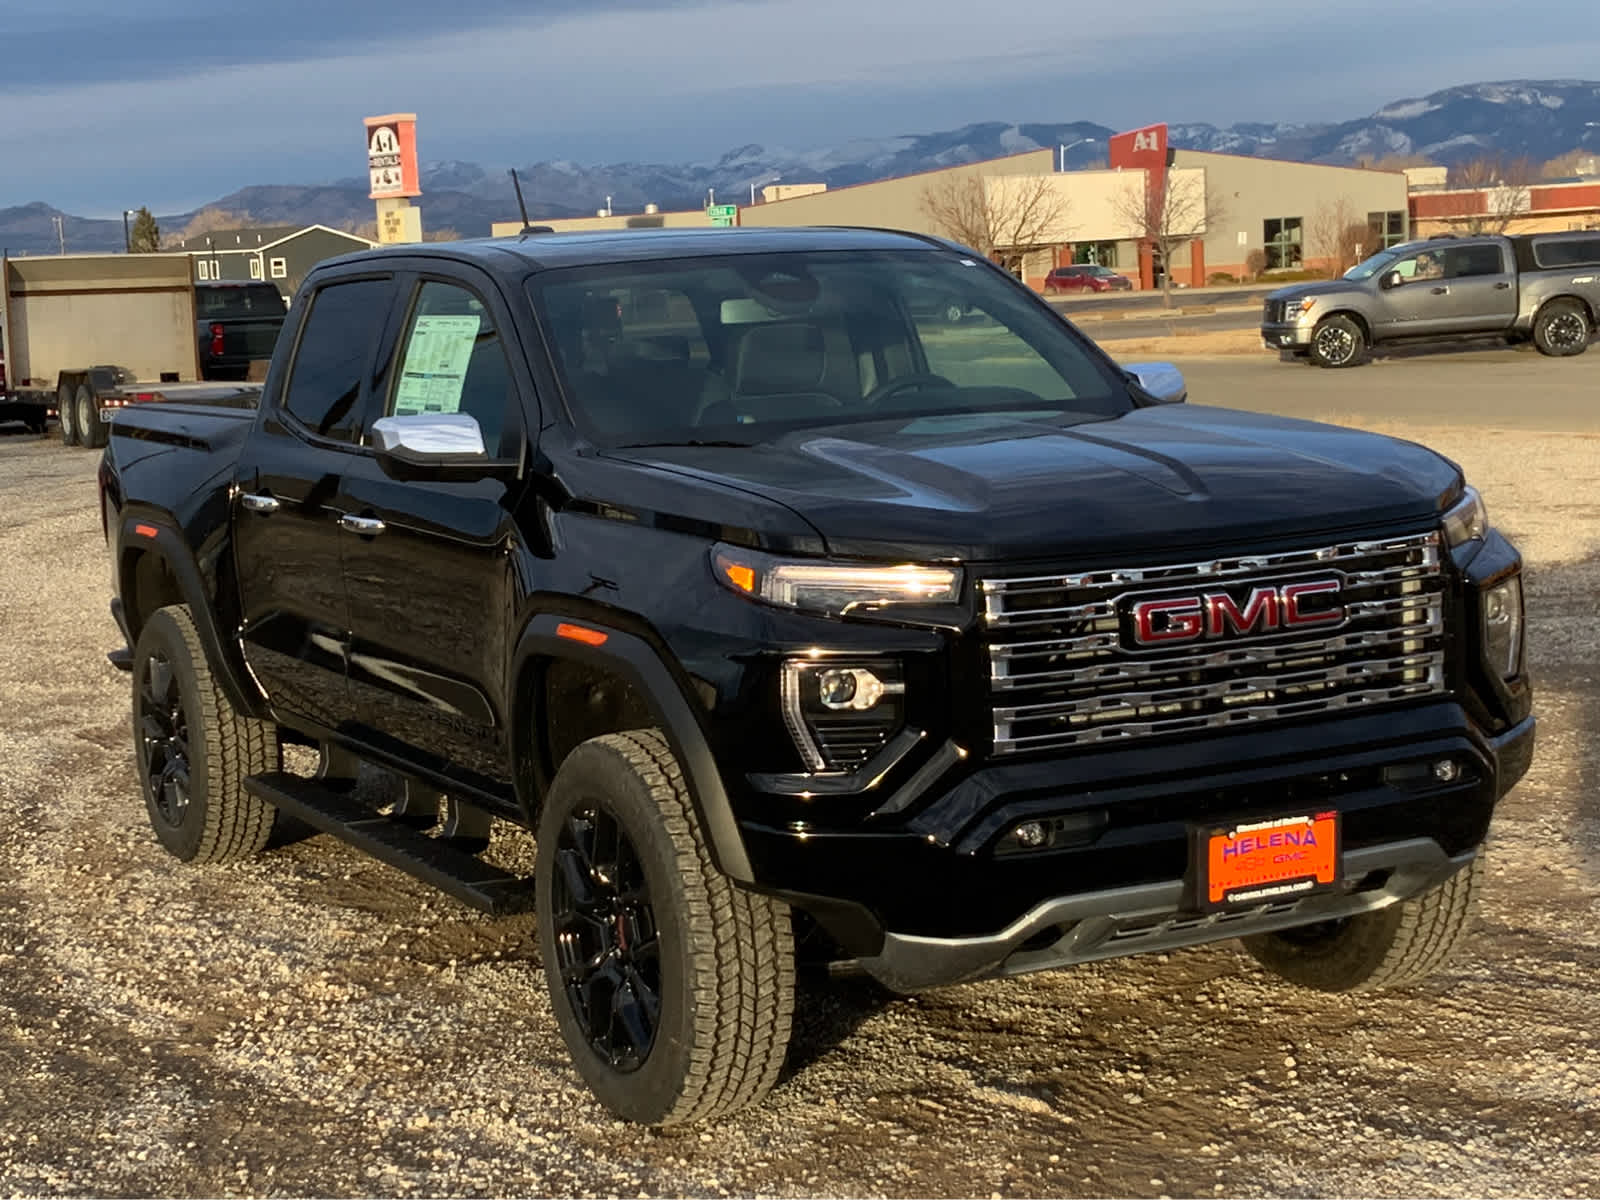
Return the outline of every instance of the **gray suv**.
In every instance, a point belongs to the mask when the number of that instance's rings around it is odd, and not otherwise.
[[[1600,231],[1508,236],[1441,237],[1391,247],[1356,266],[1336,281],[1295,284],[1275,291],[1265,301],[1261,330],[1264,346],[1292,357],[1307,357],[1322,367],[1358,366],[1376,344],[1498,334],[1512,341],[1531,340],[1545,355],[1566,356],[1584,352],[1600,319]]]

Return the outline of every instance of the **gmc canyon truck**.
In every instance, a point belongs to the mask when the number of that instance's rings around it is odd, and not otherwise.
[[[1360,365],[1377,345],[1468,337],[1500,336],[1514,342],[1532,341],[1540,352],[1556,357],[1583,354],[1600,322],[1600,231],[1509,236],[1440,237],[1396,246],[1371,257],[1335,281],[1294,284],[1270,293],[1264,303],[1261,331],[1264,347],[1332,369]]]
[[[757,1101],[775,1083],[790,1034],[797,962],[865,971],[898,992],[1233,938],[1288,982],[1330,992],[1411,983],[1438,967],[1467,932],[1494,805],[1528,768],[1535,728],[1524,658],[1520,562],[1454,464],[1421,446],[1342,428],[1186,404],[1176,369],[1119,366],[1008,274],[958,245],[898,232],[813,229],[546,235],[368,251],[316,267],[294,302],[255,412],[158,405],[118,412],[98,479],[132,695],[137,772],[156,837],[178,859],[206,864],[258,852],[291,822],[328,832],[493,914],[533,910],[553,1010],[579,1073],[614,1114],[655,1125],[709,1118]],[[494,822],[535,831],[532,879],[495,865]],[[957,297],[962,323],[907,303],[930,289]],[[353,782],[365,763],[405,782],[379,798]]]

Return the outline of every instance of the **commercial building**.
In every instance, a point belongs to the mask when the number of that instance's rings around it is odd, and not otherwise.
[[[1409,200],[1412,223],[1417,236],[1482,232],[1539,233],[1600,228],[1600,176],[1567,180],[1555,180],[1526,185],[1452,189],[1444,186],[1443,169],[1436,183],[1415,183]]]
[[[860,226],[908,230],[996,248],[993,253],[1038,288],[1052,267],[1078,262],[1096,262],[1127,274],[1140,288],[1158,287],[1165,270],[1179,286],[1201,286],[1219,272],[1238,278],[1253,273],[1322,268],[1340,256],[1337,243],[1360,225],[1368,252],[1409,236],[1406,176],[1402,173],[1169,149],[1166,126],[1157,124],[1113,136],[1105,169],[1058,171],[1055,147],[835,189],[818,184],[788,184],[762,188],[763,202],[738,208],[736,224],[761,227]],[[706,226],[713,223],[706,209],[535,221],[561,231]],[[495,235],[514,234],[523,227],[520,221],[494,224]],[[1172,263],[1162,262],[1163,245],[1171,253]]]
[[[289,225],[218,230],[194,235],[176,242],[168,249],[189,254],[193,262],[193,276],[196,281],[268,281],[276,284],[286,300],[292,296],[311,267],[327,259],[379,244],[364,237],[318,225],[304,227]]]

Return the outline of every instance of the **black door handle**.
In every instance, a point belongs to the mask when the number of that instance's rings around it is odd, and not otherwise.
[[[1448,287],[1442,286],[1431,288],[1431,294],[1438,295],[1443,295],[1448,294]]]
[[[1499,281],[1494,285],[1496,290],[1504,290],[1510,288],[1510,283],[1507,281]]]

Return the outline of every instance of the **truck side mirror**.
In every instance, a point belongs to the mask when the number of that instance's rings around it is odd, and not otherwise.
[[[1183,403],[1187,397],[1187,385],[1182,373],[1174,364],[1167,362],[1145,362],[1125,365],[1124,369],[1142,391],[1160,403]]]
[[[381,453],[427,461],[454,461],[488,457],[480,427],[474,416],[458,413],[423,413],[382,417],[373,423],[371,431],[375,448]]]
[[[1404,282],[1404,278],[1399,271],[1390,271],[1382,276],[1380,280],[1380,287],[1385,290],[1389,290],[1400,286]]]

